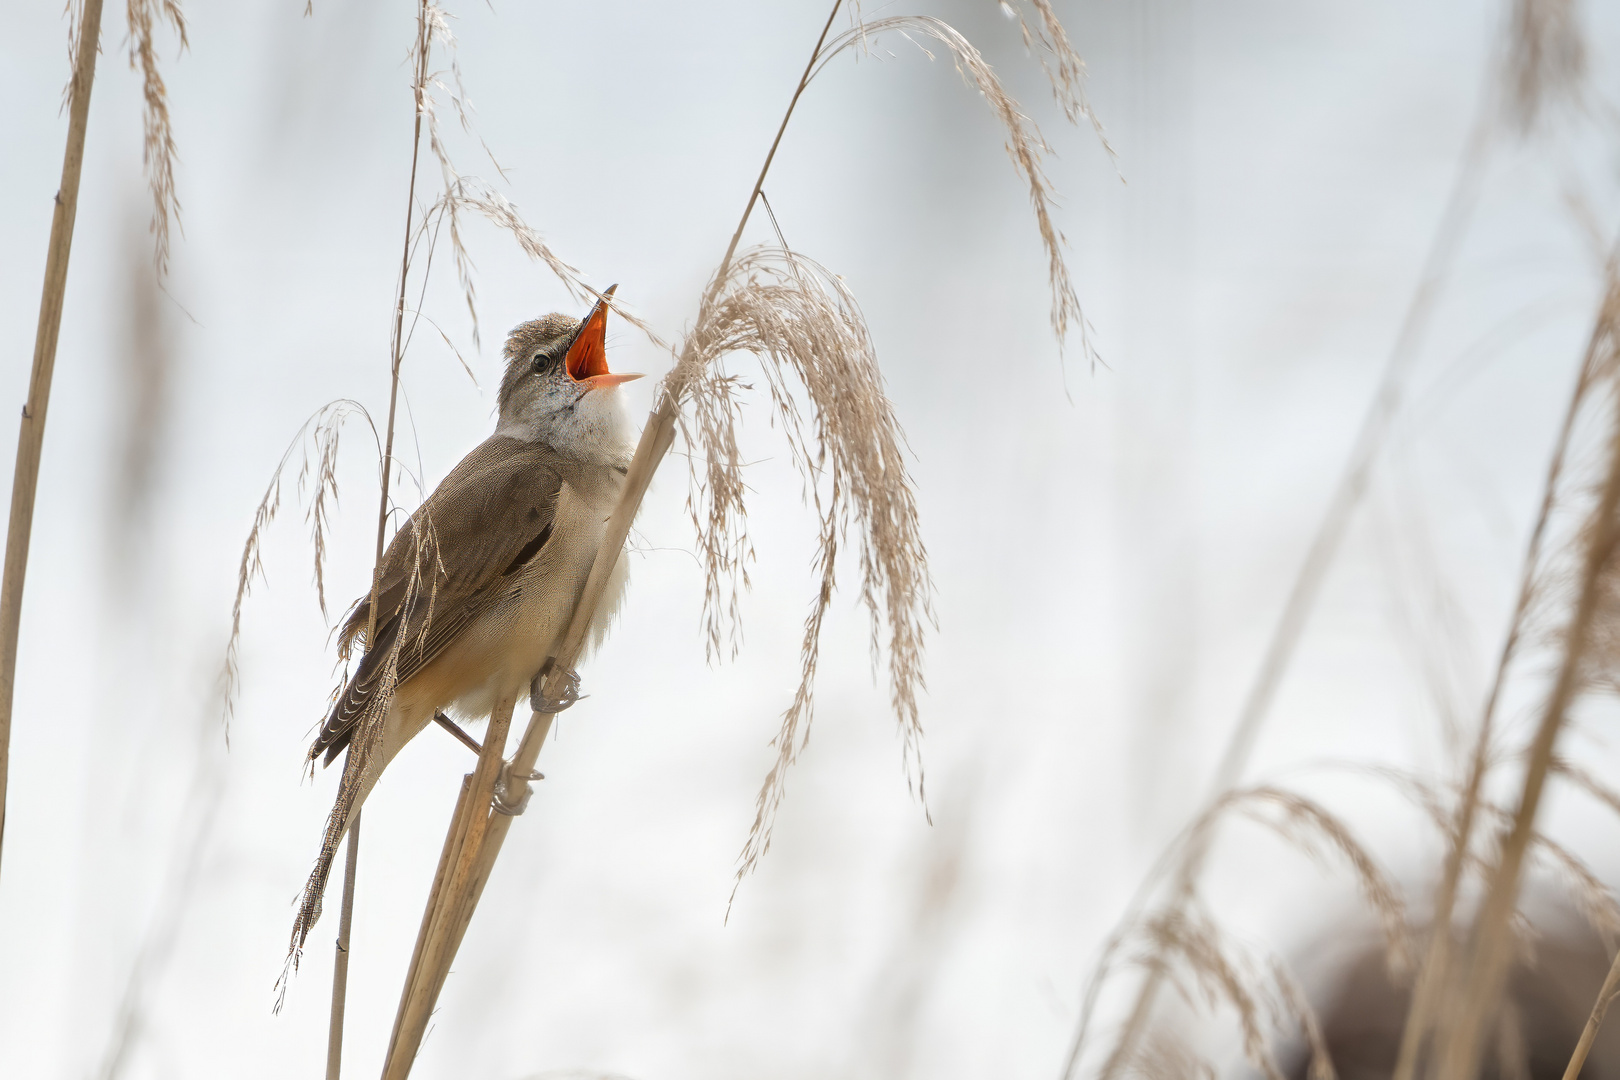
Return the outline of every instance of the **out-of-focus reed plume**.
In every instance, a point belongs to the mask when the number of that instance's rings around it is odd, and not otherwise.
[[[1579,103],[1587,67],[1587,47],[1576,0],[1514,0],[1511,11],[1506,81],[1506,103],[1509,115],[1523,133],[1533,130],[1548,108],[1561,102]]]
[[[1139,962],[1152,965],[1165,964],[1166,975],[1188,1005],[1228,1009],[1237,1020],[1245,1060],[1269,1080],[1284,1080],[1275,1047],[1280,1033],[1295,1031],[1309,1047],[1309,1080],[1336,1080],[1333,1065],[1312,1008],[1284,964],[1262,961],[1238,947],[1208,913],[1196,905],[1184,911],[1167,911],[1143,925]],[[1121,1071],[1143,1069],[1142,1052],[1133,1045],[1130,1058],[1119,1064]]]
[[[149,533],[172,405],[176,343],[168,298],[163,292],[156,268],[151,265],[144,242],[137,242],[131,229],[126,253],[125,326],[114,354],[115,416],[110,426],[114,436],[105,550],[112,595],[127,599],[135,589],[149,546]]]
[[[170,228],[179,222],[180,204],[175,190],[174,169],[177,151],[169,110],[167,88],[159,69],[155,33],[159,21],[167,21],[178,39],[178,49],[183,52],[188,46],[186,23],[178,0],[127,0],[127,15],[129,30],[129,63],[132,70],[139,70],[142,80],[143,112],[143,161],[149,183],[153,203],[150,230],[154,238],[154,263],[160,275],[167,272],[170,250]]]
[[[1224,1002],[1237,1012],[1249,1063],[1270,1077],[1279,1070],[1270,1048],[1276,1026],[1286,1020],[1317,1050],[1313,1067],[1323,1080],[1332,1080],[1332,1063],[1321,1046],[1317,1021],[1286,967],[1276,960],[1257,966],[1228,959],[1220,928],[1207,908],[1197,883],[1156,908],[1149,905],[1154,892],[1176,873],[1185,852],[1207,847],[1211,832],[1237,813],[1269,829],[1293,849],[1320,862],[1330,855],[1351,872],[1365,905],[1384,930],[1385,963],[1393,973],[1407,970],[1413,948],[1405,903],[1393,878],[1340,817],[1301,792],[1271,784],[1229,792],[1181,833],[1137,891],[1126,916],[1108,938],[1089,978],[1077,1029],[1064,1070],[1067,1076],[1077,1075],[1105,987],[1129,968],[1142,972],[1142,977],[1176,985],[1189,1002],[1194,1001],[1183,985],[1184,979],[1205,980],[1205,1007]],[[1145,1039],[1156,1029],[1151,1013],[1113,1043],[1099,1073],[1118,1076],[1138,1065]],[[1271,1002],[1269,1016],[1282,1018],[1262,1025],[1258,1002]]]

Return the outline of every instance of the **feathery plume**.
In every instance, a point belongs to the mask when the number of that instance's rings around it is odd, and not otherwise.
[[[803,629],[800,682],[773,744],[778,754],[756,801],[756,816],[739,862],[738,883],[766,852],[788,770],[808,740],[822,624],[834,590],[838,549],[853,528],[860,569],[860,599],[869,611],[874,663],[880,652],[880,631],[886,625],[891,704],[901,733],[908,774],[923,794],[917,693],[923,688],[922,653],[926,625],[932,620],[929,577],[900,425],[886,394],[864,317],[844,282],[818,263],[785,248],[759,247],[742,252],[705,292],[707,299],[668,379],[671,394],[691,404],[679,423],[689,445],[700,447],[707,466],[689,504],[705,574],[705,619],[711,651],[719,648],[723,583],[744,569],[748,557],[742,475],[736,433],[735,379],[719,372],[720,359],[739,350],[760,356],[771,403],[820,521],[816,562],[819,584]],[[808,419],[798,405],[794,389],[802,389],[811,406]],[[735,584],[725,611],[735,616]]]
[[[154,36],[158,20],[167,21],[179,39],[179,49],[182,53],[188,46],[186,25],[178,0],[127,0],[127,16],[130,30],[129,67],[141,73],[143,102],[143,165],[147,175],[153,203],[150,231],[154,237],[154,261],[160,275],[167,272],[170,249],[171,218],[178,224],[180,207],[174,185],[174,165],[177,152],[169,110],[166,85],[159,71]]]

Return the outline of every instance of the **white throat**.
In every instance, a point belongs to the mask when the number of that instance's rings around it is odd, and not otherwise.
[[[566,457],[585,464],[619,468],[627,466],[633,450],[633,432],[627,409],[616,387],[592,390],[570,408],[535,415],[534,411],[501,417],[494,434],[529,442],[542,442]]]

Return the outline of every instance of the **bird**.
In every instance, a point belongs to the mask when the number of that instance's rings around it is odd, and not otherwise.
[[[365,653],[333,704],[306,756],[309,767],[322,758],[327,766],[367,728],[361,721],[383,708],[380,740],[373,741],[363,770],[346,769],[327,845],[345,833],[380,775],[405,744],[446,712],[469,722],[489,716],[498,700],[513,700],[528,688],[535,711],[558,712],[577,699],[578,676],[566,672],[572,686],[560,701],[542,698],[539,678],[552,663],[619,497],[633,451],[631,425],[618,387],[641,375],[608,371],[605,322],[615,286],[606,290],[584,320],[556,312],[518,325],[507,336],[495,431],[463,458],[397,532],[374,571],[374,589],[353,604],[339,634],[340,655],[362,640]],[[626,591],[626,567],[619,559],[591,625],[586,649],[600,645]]]

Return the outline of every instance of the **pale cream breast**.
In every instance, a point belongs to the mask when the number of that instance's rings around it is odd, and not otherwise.
[[[482,677],[466,680],[447,701],[465,719],[486,717],[502,695],[526,696],[529,683],[547,659],[555,654],[596,556],[613,503],[610,499],[588,499],[566,483],[560,492],[554,514],[551,537],[537,556],[520,572],[506,596],[468,628],[448,653],[458,653],[463,666],[476,669]],[[598,644],[623,595],[627,568],[621,558],[591,629],[587,647]]]

